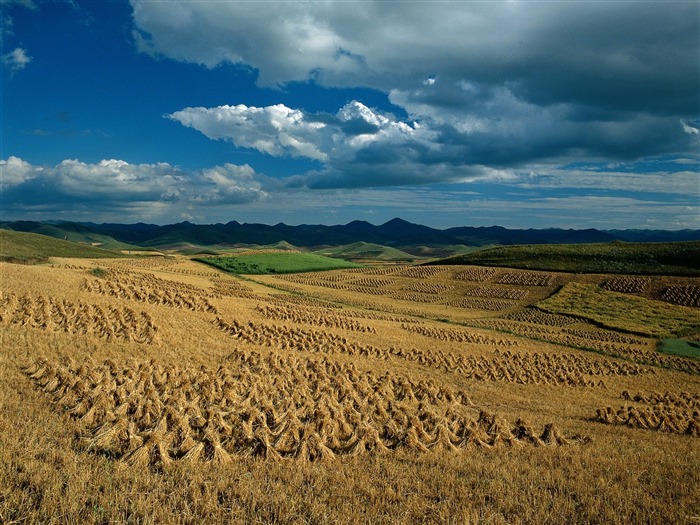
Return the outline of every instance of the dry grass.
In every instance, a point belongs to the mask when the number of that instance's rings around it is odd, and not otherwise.
[[[691,360],[654,362],[653,339],[591,325],[580,318],[528,308],[576,276],[460,267],[421,269],[402,267],[333,272],[296,278],[255,277],[259,282],[292,287],[300,294],[289,295],[250,281],[244,282],[184,259],[156,258],[145,260],[99,260],[107,275],[97,279],[90,271],[98,262],[62,259],[41,267],[2,264],[0,383],[0,523],[691,523],[700,518],[699,372]],[[693,291],[698,281],[592,276],[584,282],[640,297],[676,286]],[[461,300],[511,301],[504,312],[447,305]],[[439,302],[416,302],[412,295],[437,298]],[[456,326],[437,318],[473,325]],[[149,325],[155,336],[142,337]]]

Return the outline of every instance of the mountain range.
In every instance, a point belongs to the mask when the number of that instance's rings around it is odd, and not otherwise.
[[[225,224],[198,225],[188,222],[166,225],[62,222],[6,221],[0,222],[0,228],[17,231],[38,233],[58,238],[98,245],[108,248],[142,247],[164,249],[186,246],[201,247],[236,245],[268,245],[283,242],[299,247],[340,246],[358,242],[372,243],[401,249],[410,253],[418,251],[425,246],[464,246],[477,247],[493,245],[536,244],[571,244],[621,241],[630,242],[670,242],[700,240],[700,230],[663,231],[658,230],[536,229],[508,229],[500,226],[480,227],[467,226],[437,229],[396,218],[380,225],[357,220],[344,225],[304,225],[292,226],[282,223],[270,225],[232,221]]]

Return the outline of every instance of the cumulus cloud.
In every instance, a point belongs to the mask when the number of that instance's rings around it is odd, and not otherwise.
[[[32,57],[28,56],[27,51],[24,49],[18,47],[12,51],[1,56],[3,64],[9,68],[12,73],[14,73],[23,69],[32,61]]]
[[[210,138],[228,140],[239,147],[252,148],[274,157],[301,157],[321,162],[323,169],[288,179],[289,186],[306,186],[318,188],[380,186],[453,181],[475,176],[477,169],[469,166],[451,166],[439,151],[438,132],[428,126],[405,122],[370,108],[357,101],[351,101],[338,110],[336,114],[311,114],[279,104],[262,108],[240,105],[209,108],[187,108],[166,116],[198,131]]]
[[[700,113],[699,4],[679,1],[670,9],[658,3],[638,2],[632,10],[626,2],[483,2],[455,3],[409,2],[400,7],[381,1],[328,3],[154,2],[132,0],[136,36],[141,51],[211,67],[226,63],[257,69],[260,85],[277,86],[310,80],[327,87],[368,87],[382,91],[409,116],[404,122],[353,102],[331,114],[310,114],[303,109],[276,105],[259,108],[242,105],[182,109],[169,117],[212,137],[278,157],[295,157],[317,160],[323,167],[294,182],[319,187],[337,187],[473,180],[490,175],[488,170],[504,171],[544,163],[554,166],[569,162],[595,160],[629,161],[654,155],[694,153],[686,135],[697,127],[687,123]]]
[[[264,153],[278,157],[284,156],[303,157],[318,160],[325,160],[326,156],[317,145],[318,137],[322,136],[325,124],[308,120],[301,111],[288,108],[281,104],[261,108],[242,105],[232,106],[221,106],[213,108],[187,108],[169,115],[173,119],[188,127],[196,129],[211,139],[226,139],[241,147],[252,148]]]
[[[624,122],[615,122],[566,119],[571,110],[566,104],[542,109],[515,99],[506,89],[497,95],[498,104],[486,104],[467,119],[434,112],[419,121],[404,121],[355,101],[349,102],[334,114],[304,112],[280,104],[266,107],[229,106],[186,108],[166,117],[199,131],[211,139],[227,140],[239,147],[251,148],[275,157],[301,157],[318,161],[322,168],[287,179],[289,187],[329,188],[407,185],[485,180],[513,180],[527,167],[537,166],[546,170],[554,169],[572,158],[594,160],[625,158],[620,152],[643,147],[646,155],[659,155],[683,140],[683,133],[673,121],[648,115],[637,115]],[[479,89],[472,86],[463,86],[467,97],[479,97]],[[610,171],[610,184],[614,185],[625,178]],[[413,102],[403,98],[405,107],[413,107]],[[419,109],[425,115],[432,112],[430,107]],[[646,128],[654,128],[654,134],[645,133]],[[603,175],[596,180],[605,185]]]
[[[225,165],[203,170],[200,177],[209,183],[204,192],[195,196],[194,201],[209,204],[242,204],[257,201],[264,201],[269,200],[269,194],[263,190],[259,177],[249,165],[240,166],[228,163]]]
[[[24,161],[20,158],[11,155],[7,160],[0,160],[0,189],[4,190],[20,184],[36,176],[36,170],[28,162]]]
[[[211,206],[243,204],[268,199],[268,194],[263,188],[262,177],[247,165],[239,166],[228,164],[200,170],[185,170],[166,163],[144,164],[131,164],[122,160],[108,159],[93,164],[71,159],[65,160],[55,166],[35,166],[15,156],[11,156],[6,160],[0,160],[5,212],[41,210],[62,215],[80,210],[110,210],[114,215],[136,210],[140,219],[155,213],[176,216],[183,209],[193,206]],[[129,215],[129,220],[136,218]]]

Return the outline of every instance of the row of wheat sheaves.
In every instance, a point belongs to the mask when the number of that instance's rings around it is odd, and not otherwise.
[[[344,337],[322,330],[309,331],[302,328],[264,324],[251,321],[244,323],[234,319],[229,322],[217,317],[216,326],[233,337],[237,341],[285,351],[292,350],[308,354],[345,355],[386,360],[398,359],[414,362],[424,366],[459,375],[467,379],[524,384],[543,384],[582,387],[607,387],[601,378],[596,380],[595,376],[628,376],[654,373],[654,369],[631,363],[576,354],[524,353],[495,349],[490,357],[469,355],[457,352],[446,352],[438,349],[428,350],[392,346],[387,348],[353,342]],[[510,341],[491,338],[475,336],[481,343],[506,344]]]
[[[621,396],[624,400],[641,404],[642,406],[628,404],[615,409],[611,407],[602,408],[597,410],[597,421],[612,425],[622,425],[634,428],[640,428],[672,433],[683,434],[695,437],[700,437],[700,394],[695,394],[684,392],[677,394],[668,392],[664,394],[656,393],[643,394],[639,393],[633,396],[625,390]]]
[[[76,334],[90,335],[108,340],[122,339],[139,343],[152,343],[158,340],[158,328],[152,316],[146,312],[137,312],[127,307],[102,306],[78,301],[73,301],[40,295],[35,297],[28,293],[21,296],[0,291],[0,323],[7,323],[25,327]]]
[[[405,375],[359,372],[353,364],[342,364],[326,359],[299,359],[294,356],[240,352],[229,357],[226,365],[215,369],[130,361],[120,366],[108,360],[101,363],[65,361],[59,362],[37,361],[24,370],[51,399],[55,407],[77,420],[81,433],[80,443],[88,450],[112,456],[130,465],[162,466],[178,460],[227,462],[236,457],[260,457],[277,460],[288,458],[302,461],[331,460],[340,456],[388,452],[403,449],[419,452],[485,449],[502,446],[556,446],[586,442],[587,438],[563,435],[552,423],[537,431],[521,418],[514,423],[475,407],[466,392],[444,388],[429,380],[415,381]]]

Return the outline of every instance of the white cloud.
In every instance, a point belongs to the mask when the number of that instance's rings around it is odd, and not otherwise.
[[[14,73],[23,69],[32,61],[32,57],[28,56],[26,50],[18,47],[12,51],[1,56],[2,58],[3,64],[10,68],[10,72]]]
[[[691,135],[700,135],[700,130],[696,127],[692,126],[685,121],[681,119],[681,125],[684,132]]]
[[[325,160],[327,155],[319,149],[318,139],[323,133],[324,123],[308,121],[301,111],[288,108],[282,104],[265,107],[249,107],[241,104],[236,106],[221,106],[213,108],[186,108],[168,116],[188,127],[195,128],[209,138],[230,140],[239,147],[253,148],[263,153],[278,157],[284,156],[303,157],[319,160]]]
[[[227,164],[202,171],[201,178],[211,183],[203,192],[195,197],[195,201],[207,204],[240,204],[258,201],[269,201],[269,194],[262,189],[262,185],[254,170],[248,165],[239,166],[228,163]]]
[[[386,144],[403,144],[416,137],[418,128],[397,120],[393,120],[353,100],[340,109],[335,116],[309,114],[297,109],[292,109],[280,104],[264,107],[250,107],[243,105],[208,108],[187,108],[166,116],[199,131],[209,138],[229,140],[239,147],[253,148],[261,152],[277,157],[301,157],[326,162],[351,158],[357,151],[379,142]]]
[[[185,170],[166,163],[146,164],[131,164],[122,160],[108,159],[95,163],[87,163],[77,160],[67,159],[55,166],[35,166],[17,157],[12,156],[5,160],[0,160],[5,211],[38,209],[52,211],[57,215],[71,214],[79,210],[91,210],[98,214],[104,209],[118,215],[128,210],[137,210],[141,218],[155,213],[174,216],[191,204],[204,207],[247,203],[268,199],[268,193],[262,188],[264,177],[259,176],[250,166],[227,164],[203,170]]]
[[[4,189],[16,186],[36,176],[35,168],[32,167],[28,162],[24,161],[20,158],[11,155],[7,160],[0,159],[0,189]]]

